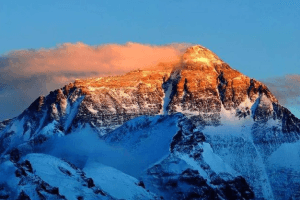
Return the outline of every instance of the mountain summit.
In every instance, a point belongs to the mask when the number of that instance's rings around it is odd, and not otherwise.
[[[183,60],[185,63],[190,62],[198,62],[209,65],[209,64],[216,63],[220,64],[224,62],[218,57],[218,56],[208,49],[202,46],[198,45],[190,47],[189,47],[185,53],[183,55]]]
[[[178,63],[162,63],[146,70],[135,70],[124,75],[78,80],[37,99],[18,117],[0,123],[0,149],[1,157],[0,172],[4,178],[0,179],[0,195],[11,199],[20,198],[41,199],[45,198],[68,199],[157,199],[161,198],[170,199],[275,199],[300,198],[299,188],[300,184],[300,144],[299,140],[300,128],[300,120],[280,104],[276,98],[263,83],[248,77],[233,69],[207,48],[197,45],[188,48]],[[53,180],[51,176],[58,177],[61,183]],[[290,155],[292,160],[282,160]],[[5,178],[11,179],[10,183],[5,183]],[[65,188],[63,183],[68,183],[69,187]]]

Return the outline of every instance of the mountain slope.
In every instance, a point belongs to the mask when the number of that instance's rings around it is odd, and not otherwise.
[[[105,179],[98,176],[100,170],[108,170],[111,174],[106,181],[118,177],[128,177],[129,183],[120,178],[118,183],[132,186],[125,187],[137,196],[127,194],[125,198],[155,198],[161,196],[167,199],[201,198],[206,199],[276,199],[299,198],[300,174],[300,161],[297,156],[300,151],[299,141],[300,121],[287,109],[280,105],[276,98],[263,83],[250,78],[233,69],[207,48],[197,45],[187,49],[179,63],[162,63],[146,70],[136,70],[121,76],[99,78],[95,79],[79,80],[36,100],[18,117],[0,123],[0,143],[1,163],[11,162],[10,158],[18,150],[21,160],[34,153],[48,154],[75,164],[81,170],[85,171],[101,185]],[[294,161],[288,165],[281,162],[279,158],[294,154]],[[120,189],[115,195],[113,189],[108,191],[109,198],[120,198]],[[139,185],[151,191],[146,193]],[[46,182],[47,177],[40,177]],[[136,184],[138,180],[143,182]]]

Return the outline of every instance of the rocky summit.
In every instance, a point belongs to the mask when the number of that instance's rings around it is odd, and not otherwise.
[[[37,99],[22,113],[17,117],[0,123],[0,198],[5,199],[300,199],[300,120],[281,104],[263,83],[248,77],[233,69],[210,50],[199,45],[188,48],[177,63],[164,63],[142,70],[135,70],[121,76],[115,76],[78,80]]]

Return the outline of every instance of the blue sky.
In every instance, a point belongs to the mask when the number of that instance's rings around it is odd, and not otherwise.
[[[0,1],[0,54],[4,55],[10,51],[22,49],[30,49],[51,48],[66,42],[75,43],[79,41],[91,45],[98,45],[111,43],[124,44],[129,41],[138,43],[158,45],[179,42],[200,44],[210,49],[234,68],[251,77],[261,80],[266,80],[275,77],[281,77],[288,74],[300,74],[300,38],[300,1],[289,1],[268,0],[260,1],[235,0],[227,1],[174,0],[130,1],[106,1],[92,0],[88,1],[70,0],[51,1],[23,0]],[[295,105],[290,107],[296,115],[300,116],[299,108]]]
[[[262,2],[246,1],[223,1],[217,0],[212,2],[195,0],[137,1],[103,1],[93,0],[87,1],[69,0],[59,1],[14,0],[0,2],[0,55],[12,50],[25,49],[49,48],[61,43],[70,42],[74,43],[80,41],[86,44],[95,45],[106,43],[116,43],[121,44],[129,41],[150,44],[166,44],[174,42],[184,42],[200,44],[207,47],[215,52],[233,67],[248,75],[256,78],[278,76],[288,73],[300,73],[299,61],[300,43],[299,37],[300,33],[300,1],[270,1],[266,0]]]

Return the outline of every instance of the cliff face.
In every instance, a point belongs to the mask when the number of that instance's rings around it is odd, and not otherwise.
[[[294,152],[300,152],[298,147],[300,131],[300,120],[283,107],[264,84],[248,77],[233,69],[207,48],[198,45],[188,48],[179,63],[163,63],[147,70],[136,70],[121,76],[107,77],[83,80],[78,80],[37,99],[17,118],[0,123],[0,152],[3,160],[17,148],[21,153],[20,157],[29,153],[39,151],[40,146],[56,138],[87,130],[97,134],[100,140],[113,146],[117,144],[137,157],[143,155],[146,159],[141,167],[131,166],[145,181],[143,185],[166,198],[201,197],[205,198],[242,199],[262,198],[269,199],[283,199],[287,196],[297,198],[297,191],[300,184],[300,168],[288,166],[277,161],[278,156],[286,156]],[[287,185],[288,189],[279,186],[278,182]],[[128,170],[117,165],[118,170],[124,171]],[[300,158],[294,162],[300,166]],[[195,191],[195,187],[203,188]],[[145,190],[138,193],[144,195]],[[291,146],[289,151],[286,146]]]

